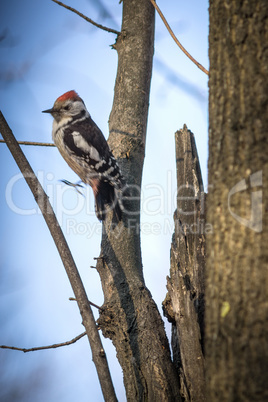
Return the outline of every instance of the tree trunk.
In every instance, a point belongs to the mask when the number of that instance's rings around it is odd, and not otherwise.
[[[268,166],[268,66],[268,0],[245,1],[235,0],[210,0],[210,33],[209,37],[210,73],[209,86],[210,90],[209,111],[209,188],[207,221],[213,225],[213,235],[207,237],[207,252],[208,256],[206,288],[206,369],[209,401],[268,401],[268,384],[267,380],[268,364],[268,281],[267,269],[268,257],[268,216],[267,212]]]
[[[140,243],[140,190],[144,157],[149,97],[154,41],[154,9],[149,1],[139,0],[124,0],[122,33],[114,46],[118,53],[118,66],[113,107],[111,112],[109,124],[110,129],[109,144],[120,165],[132,197],[127,203],[127,209],[123,215],[123,221],[113,227],[112,214],[108,215],[103,227],[101,253],[97,268],[100,275],[105,298],[102,312],[98,321],[104,335],[111,339],[116,348],[118,360],[123,370],[125,388],[128,401],[172,401],[179,400],[179,381],[171,357],[162,319],[153,300],[144,282],[142,267]]]
[[[182,400],[200,402],[205,401],[205,387],[204,360],[202,348],[203,340],[204,294],[205,237],[206,227],[205,223],[204,196],[202,179],[194,136],[186,126],[175,134],[177,171],[177,209],[174,215],[175,231],[172,239],[170,277],[167,284],[168,294],[163,304],[165,314],[172,323],[172,340],[173,354],[177,369],[180,374]]]

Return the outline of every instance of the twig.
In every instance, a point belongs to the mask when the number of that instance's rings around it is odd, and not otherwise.
[[[97,23],[91,19],[87,17],[86,16],[75,9],[57,0],[52,0],[52,1],[65,8],[73,12],[78,15],[85,20],[95,26],[105,31],[116,34],[116,35],[120,35],[120,32],[111,28],[109,28],[100,24]]]
[[[51,143],[36,142],[28,141],[18,141],[17,140],[18,144],[23,145],[42,146],[51,147],[55,147],[55,144]],[[5,140],[0,139],[0,143],[5,143]]]
[[[0,131],[12,155],[23,175],[43,215],[59,253],[74,293],[82,317],[82,321],[87,333],[92,353],[92,359],[96,367],[104,398],[104,400],[117,401],[107,361],[106,356],[101,356],[100,352],[103,348],[93,313],[88,300],[85,289],[74,260],[62,231],[48,198],[25,156],[17,142],[3,115],[0,110]]]
[[[190,54],[182,45],[177,38],[171,28],[160,9],[154,0],[150,0],[150,1],[157,11],[162,20],[171,36],[174,40],[175,42],[188,58],[200,69],[206,74],[208,75],[209,74],[208,70],[195,60]]]
[[[27,349],[28,348],[21,348],[11,346],[1,345],[0,344],[0,348],[5,349],[10,349],[12,350],[21,351],[25,353],[34,351],[50,349],[66,346],[67,346],[76,342],[87,334],[87,332],[86,331],[81,334],[69,341],[68,341],[61,343],[45,346],[40,347],[36,347]]]
[[[98,309],[99,310],[103,310],[103,308],[90,301],[89,300],[89,304]],[[72,301],[77,301],[77,299],[72,297],[69,297],[69,300]]]

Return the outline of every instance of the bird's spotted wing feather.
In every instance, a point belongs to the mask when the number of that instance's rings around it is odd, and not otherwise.
[[[100,130],[90,117],[87,117],[82,123],[81,120],[77,126],[75,123],[64,129],[64,143],[73,154],[81,158],[81,162],[86,162],[90,168],[104,180],[106,181],[110,181],[113,186],[119,183],[122,177],[118,165],[109,148],[105,138]]]

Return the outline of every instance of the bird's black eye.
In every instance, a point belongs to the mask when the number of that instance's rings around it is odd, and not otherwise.
[[[69,104],[65,106],[64,107],[63,109],[67,111],[68,110],[70,109],[70,105]]]

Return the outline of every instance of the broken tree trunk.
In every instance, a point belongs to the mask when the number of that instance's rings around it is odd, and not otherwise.
[[[202,180],[198,157],[193,133],[184,125],[183,129],[176,132],[175,136],[176,150],[177,180],[177,209],[174,215],[175,231],[173,235],[171,249],[170,277],[167,278],[167,285],[168,293],[163,304],[165,314],[172,323],[172,339],[173,359],[180,374],[181,390],[181,396],[187,401],[195,401],[200,402],[205,400],[204,361],[203,346],[204,286],[205,242],[205,231],[209,229],[205,223],[205,203]]]

